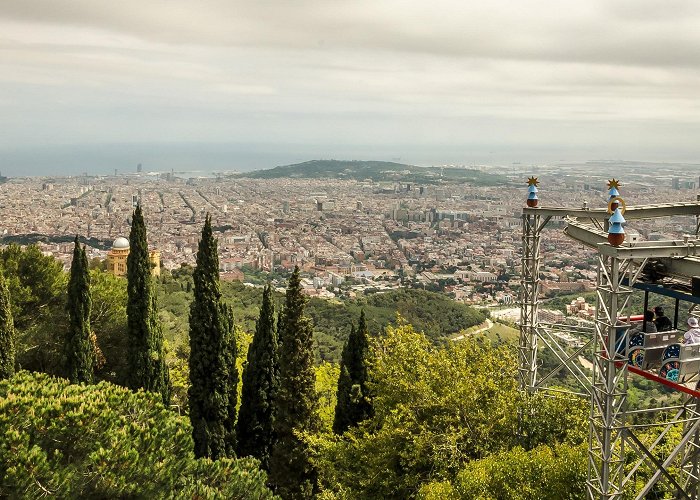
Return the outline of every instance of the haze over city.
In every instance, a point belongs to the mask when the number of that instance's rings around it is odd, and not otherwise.
[[[690,1],[560,1],[467,3],[460,1],[410,3],[394,1],[198,2],[195,8],[185,2],[124,2],[109,4],[86,1],[6,1],[0,13],[0,167],[5,175],[100,173],[132,169],[138,162],[153,170],[185,169],[200,170],[265,168],[316,158],[398,160],[422,165],[539,163],[610,159],[697,162],[700,37],[700,4]]]

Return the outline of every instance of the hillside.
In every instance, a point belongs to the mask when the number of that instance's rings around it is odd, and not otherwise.
[[[466,305],[455,302],[445,295],[419,290],[400,290],[388,293],[372,295],[355,300],[336,302],[313,298],[308,303],[307,314],[313,319],[317,359],[337,362],[352,321],[357,322],[361,309],[365,311],[371,333],[378,334],[388,325],[395,323],[397,312],[408,322],[436,343],[452,334],[483,322],[485,318],[483,313]],[[184,274],[164,279],[160,282],[160,298],[166,336],[172,339],[184,336],[187,329],[189,306],[192,296],[190,289],[191,276]],[[235,320],[247,332],[254,332],[262,296],[262,289],[249,287],[238,282],[222,283],[222,293],[226,301],[233,306]],[[283,295],[275,292],[275,300],[278,305],[283,302]]]
[[[362,180],[370,179],[375,182],[384,181],[396,181],[426,184],[435,184],[443,181],[468,183],[476,185],[495,185],[507,183],[506,178],[472,169],[432,167],[423,167],[392,162],[374,161],[311,160],[306,162],[244,173],[240,177],[263,179],[286,178],[322,178]]]

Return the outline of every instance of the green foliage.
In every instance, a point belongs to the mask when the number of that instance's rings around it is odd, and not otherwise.
[[[276,414],[274,428],[277,440],[273,448],[270,465],[272,483],[283,498],[310,498],[316,490],[317,473],[310,460],[308,446],[302,437],[302,433],[315,433],[321,428],[317,412],[318,401],[315,389],[315,379],[312,337],[313,328],[311,322],[304,314],[306,299],[302,293],[298,267],[295,267],[287,288],[285,306],[283,313],[280,353],[280,386],[275,409]]]
[[[333,431],[337,434],[342,434],[348,429],[371,416],[372,410],[368,387],[368,363],[369,333],[366,325],[364,309],[360,316],[358,327],[352,328],[342,353],[337,393],[337,403],[334,416]]]
[[[74,238],[68,234],[56,235],[58,234],[50,235],[39,233],[24,233],[26,234],[8,235],[0,236],[0,245],[5,245],[14,244],[24,246],[35,245],[39,243],[50,243],[57,244],[70,243]],[[113,242],[113,239],[101,239],[94,237],[86,238],[81,236],[80,242],[93,248],[97,248],[103,250],[109,250]],[[0,175],[0,185],[2,178]]]
[[[338,362],[343,343],[349,333],[349,327],[364,310],[369,333],[377,334],[390,325],[395,325],[397,312],[419,331],[423,332],[435,343],[441,342],[452,334],[483,322],[486,318],[483,312],[455,301],[443,294],[412,289],[402,289],[380,294],[374,294],[357,299],[339,303],[316,298],[309,301],[308,313],[314,322],[316,338],[321,359]]]
[[[64,350],[67,376],[72,383],[92,383],[94,376],[94,352],[92,344],[90,324],[91,304],[90,286],[88,264],[85,249],[81,247],[77,235],[74,244],[74,249],[69,281],[67,309],[69,320],[69,326],[65,340]]]
[[[275,406],[274,401],[279,385],[278,339],[275,324],[275,314],[271,286],[267,285],[264,291],[262,304],[255,334],[248,350],[247,363],[242,375],[242,387],[241,404],[236,430],[238,456],[252,456],[260,460],[263,468],[269,471],[269,462],[274,440],[273,427],[275,416],[274,412]]]
[[[129,365],[127,384],[132,389],[144,388],[149,391],[160,393],[165,405],[170,402],[170,384],[163,343],[163,335],[157,314],[157,301],[154,288],[152,284],[151,270],[145,223],[140,205],[137,206],[133,214],[130,236],[130,250],[127,260],[127,287],[128,299],[127,306],[128,328],[128,350],[127,357]]]
[[[27,246],[24,250],[15,244],[10,244],[0,252],[0,265],[5,273],[13,303],[12,310],[15,326],[19,330],[27,330],[49,318],[55,310],[55,306],[62,306],[66,279],[62,263],[50,256],[45,256],[37,246],[33,245]]]
[[[585,498],[586,494],[585,486],[587,469],[587,449],[585,445],[574,446],[558,445],[552,446],[542,445],[530,451],[517,447],[470,463],[458,473],[453,483],[431,483],[422,487],[417,497],[427,500],[462,499],[509,500],[559,500]]]
[[[445,295],[419,290],[398,290],[344,301],[331,301],[311,297],[305,308],[306,314],[312,319],[314,326],[314,343],[317,363],[322,360],[339,363],[343,345],[349,333],[351,324],[355,322],[364,308],[368,329],[371,334],[379,334],[387,325],[394,325],[397,311],[418,330],[423,332],[435,342],[440,342],[448,336],[483,322],[486,316],[481,311],[454,301]],[[159,284],[161,309],[168,312],[169,325],[166,331],[169,339],[185,338],[187,330],[187,314],[192,295],[186,288],[191,281],[191,275],[187,269],[177,271],[171,276],[164,275]],[[263,292],[262,288],[253,288],[238,282],[225,282],[221,284],[222,297],[232,306],[236,322],[247,332],[255,331]],[[273,293],[273,300],[277,305],[283,301],[283,294]]]
[[[567,397],[563,394],[557,398],[541,392],[528,396],[520,394],[521,435],[519,437],[518,444],[528,450],[541,444],[552,445],[559,443],[577,445],[586,441],[588,437],[588,423],[590,411],[589,405],[583,400],[574,396]]]
[[[518,414],[526,411],[531,418],[525,422],[526,447],[561,443],[565,446],[579,445],[586,436],[584,404],[567,400],[548,403],[544,398],[530,401],[517,390],[515,375],[516,364],[509,347],[504,345],[494,347],[487,341],[471,338],[437,347],[409,325],[388,328],[386,337],[375,339],[369,376],[375,414],[357,427],[349,429],[342,437],[306,435],[314,451],[314,461],[320,473],[322,486],[333,491],[346,491],[351,498],[406,498],[414,496],[426,483],[446,483],[433,490],[445,491],[467,464],[510,450],[524,442],[518,437]],[[553,422],[540,422],[549,417]]]
[[[192,424],[195,455],[199,457],[210,457],[214,459],[231,455],[234,447],[234,425],[236,417],[238,374],[236,363],[236,341],[233,331],[233,317],[230,308],[222,302],[219,284],[219,272],[217,246],[212,234],[210,217],[207,215],[199,244],[196,267],[194,273],[194,298],[190,308],[190,343],[189,376],[191,384],[188,392],[190,419]]]
[[[273,496],[265,486],[265,476],[253,459],[212,461],[195,459],[192,450],[191,430],[186,418],[177,416],[163,406],[159,395],[140,391],[135,393],[103,381],[95,386],[69,385],[68,381],[43,374],[20,373],[0,384],[0,498],[37,498],[49,496],[60,498],[132,498],[137,499],[176,498],[267,499]]]
[[[93,269],[90,273],[90,287],[92,303],[90,318],[90,325],[96,340],[94,347],[97,366],[95,373],[96,379],[126,385],[128,370],[128,359],[125,355],[128,351],[128,334],[126,308],[127,300],[127,282],[123,278],[117,277],[108,272]]]
[[[11,307],[11,302],[8,288],[6,280],[2,272],[0,272],[0,380],[11,377],[15,372],[16,357],[15,340],[15,333]]]
[[[65,373],[65,342],[70,326],[66,312],[67,302],[67,275],[62,270],[62,264],[52,257],[43,255],[35,246],[24,249],[11,245],[0,252],[0,260],[3,264],[9,290],[18,294],[18,298],[13,296],[12,311],[24,317],[15,328],[16,364],[26,369],[56,374]],[[105,272],[91,271],[89,279],[92,302],[90,321],[92,357],[95,363],[95,376],[100,380],[107,380],[124,384],[127,368],[125,353],[127,349],[126,328],[126,282]]]
[[[12,312],[15,329],[16,364],[26,369],[44,371],[57,374],[63,370],[63,333],[67,327],[65,308],[65,287],[67,282],[62,263],[50,256],[45,256],[37,246],[32,245],[23,249],[15,244],[11,244],[0,251],[0,266],[4,273],[12,302]]]
[[[319,402],[318,409],[318,414],[323,431],[330,432],[332,429],[337,401],[337,390],[340,371],[339,365],[327,362],[323,362],[316,367],[316,390]]]

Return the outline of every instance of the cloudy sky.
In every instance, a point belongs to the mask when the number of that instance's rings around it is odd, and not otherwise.
[[[132,170],[139,161],[154,169],[266,167],[314,158],[397,159],[418,164],[544,162],[598,159],[700,161],[700,2],[693,0],[527,0],[431,0],[315,0],[197,1],[1,0],[0,5],[0,170],[11,174],[68,171]]]

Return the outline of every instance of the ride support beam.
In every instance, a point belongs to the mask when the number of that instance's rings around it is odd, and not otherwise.
[[[536,329],[538,321],[538,298],[540,286],[540,281],[539,277],[541,261],[540,252],[540,233],[544,225],[539,214],[528,214],[524,213],[522,217],[522,234],[521,285],[520,298],[521,312],[519,326],[520,333],[519,338],[518,358],[519,364],[518,379],[520,389],[529,392],[535,392],[537,379],[537,360],[538,338]]]
[[[624,215],[625,219],[644,219],[679,215],[696,216],[700,215],[700,201],[693,202],[666,203],[630,206],[626,208]],[[546,216],[563,217],[568,216],[583,219],[606,220],[610,216],[605,208],[588,209],[588,208],[575,209],[562,207],[542,207],[530,208],[528,207],[523,209],[523,214],[538,214],[541,216]]]
[[[617,364],[616,358],[617,323],[620,309],[624,308],[624,296],[630,293],[620,283],[625,263],[614,257],[599,255],[597,289],[597,303],[593,352],[593,368],[591,398],[591,412],[589,424],[589,453],[587,486],[589,497],[606,500],[621,498],[625,460],[624,440],[620,431],[624,426],[627,397],[628,378],[627,363]]]

